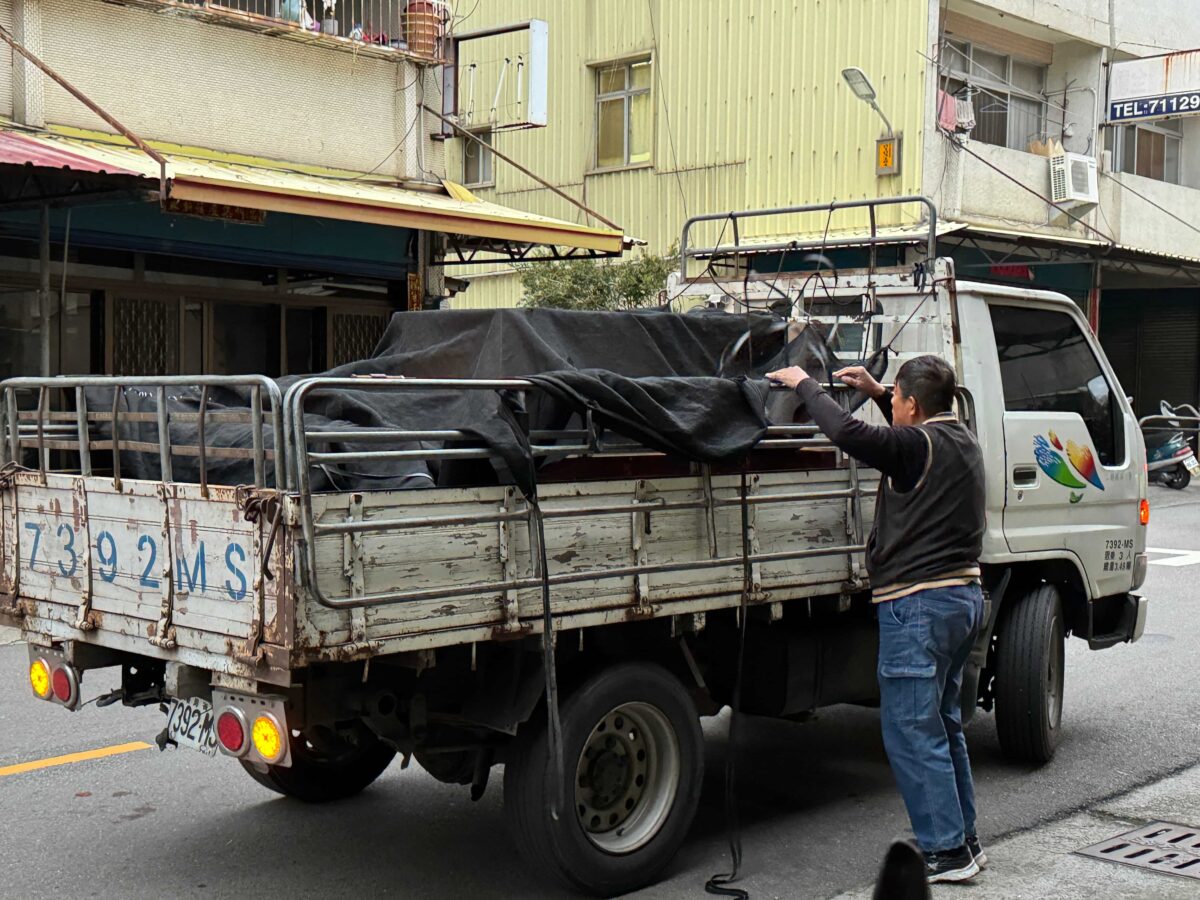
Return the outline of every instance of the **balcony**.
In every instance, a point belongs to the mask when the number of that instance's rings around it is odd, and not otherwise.
[[[223,0],[106,0],[122,5],[183,16],[308,44],[315,44],[368,56],[390,58],[405,57],[421,64],[443,63],[451,15],[447,0]]]

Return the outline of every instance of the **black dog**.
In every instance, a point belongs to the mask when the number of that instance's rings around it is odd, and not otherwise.
[[[888,850],[878,876],[873,893],[873,900],[928,900],[930,894],[926,878],[925,863],[923,855],[915,845],[908,841],[895,841]]]

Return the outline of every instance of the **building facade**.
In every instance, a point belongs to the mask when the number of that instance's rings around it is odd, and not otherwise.
[[[493,206],[446,185],[441,124],[428,111],[441,107],[442,62],[457,19],[454,4],[436,0],[127,0],[0,0],[0,23],[8,50],[0,59],[0,374],[104,373],[130,375],[263,373],[271,376],[319,371],[370,355],[393,310],[437,307],[450,295],[440,264],[449,248],[466,242],[487,250],[502,240],[512,246],[605,244],[609,253],[621,250],[608,229],[591,230]]]
[[[955,258],[960,276],[1061,290],[1086,308],[1138,410],[1148,412],[1161,399],[1196,401],[1200,385],[1200,116],[1183,115],[1124,122],[1109,117],[1110,74],[1117,63],[1200,48],[1200,24],[1173,0],[1082,0],[1068,4],[1040,0],[746,0],[734,3],[495,0],[481,4],[473,28],[536,17],[550,23],[549,125],[518,131],[493,130],[482,113],[468,125],[488,143],[646,241],[649,252],[670,253],[688,215],[913,194],[932,196],[940,213],[939,253]],[[473,145],[469,154],[458,139],[448,145],[447,168],[481,197],[536,212],[587,221],[552,192]],[[850,214],[766,218],[738,237],[751,241],[862,233],[869,223]],[[520,303],[520,281],[509,266],[472,271],[469,288],[452,302],[461,307]],[[917,209],[874,224],[897,235],[897,253],[917,258],[903,234],[917,227]],[[856,97],[841,71],[853,65],[869,77],[881,115]],[[877,140],[898,136],[896,170],[879,174]],[[1056,201],[1054,181],[1082,174],[1085,183]]]

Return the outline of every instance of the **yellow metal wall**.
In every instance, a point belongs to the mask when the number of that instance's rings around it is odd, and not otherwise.
[[[920,193],[926,38],[929,4],[922,0],[484,0],[462,30],[538,17],[550,23],[549,127],[494,134],[494,146],[623,226],[627,234],[647,240],[651,251],[662,252],[677,241],[686,214]],[[595,76],[588,64],[642,54],[653,57],[655,124],[652,168],[589,174],[594,152]],[[902,176],[878,179],[874,172],[875,139],[883,134],[882,121],[841,81],[841,68],[854,64],[864,69],[875,84],[881,107],[904,137]],[[581,222],[585,215],[496,158],[494,165],[495,188],[476,191],[484,199]],[[509,305],[521,295],[511,276],[480,280],[454,302],[456,306]],[[746,225],[743,237],[822,232],[825,214]],[[465,44],[463,65],[477,59],[483,68],[498,54],[496,41]],[[461,177],[461,140],[450,141],[447,166],[451,178]],[[866,221],[839,213],[830,231],[864,225]],[[699,240],[717,238],[720,225]],[[477,83],[477,98],[488,90]],[[894,216],[880,224],[900,224]],[[903,218],[916,219],[915,207]]]

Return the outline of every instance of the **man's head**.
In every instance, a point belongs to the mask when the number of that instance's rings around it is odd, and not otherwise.
[[[924,355],[909,360],[902,365],[895,379],[895,388],[892,405],[893,423],[897,425],[915,425],[951,409],[956,390],[956,379],[953,369],[940,357]]]

